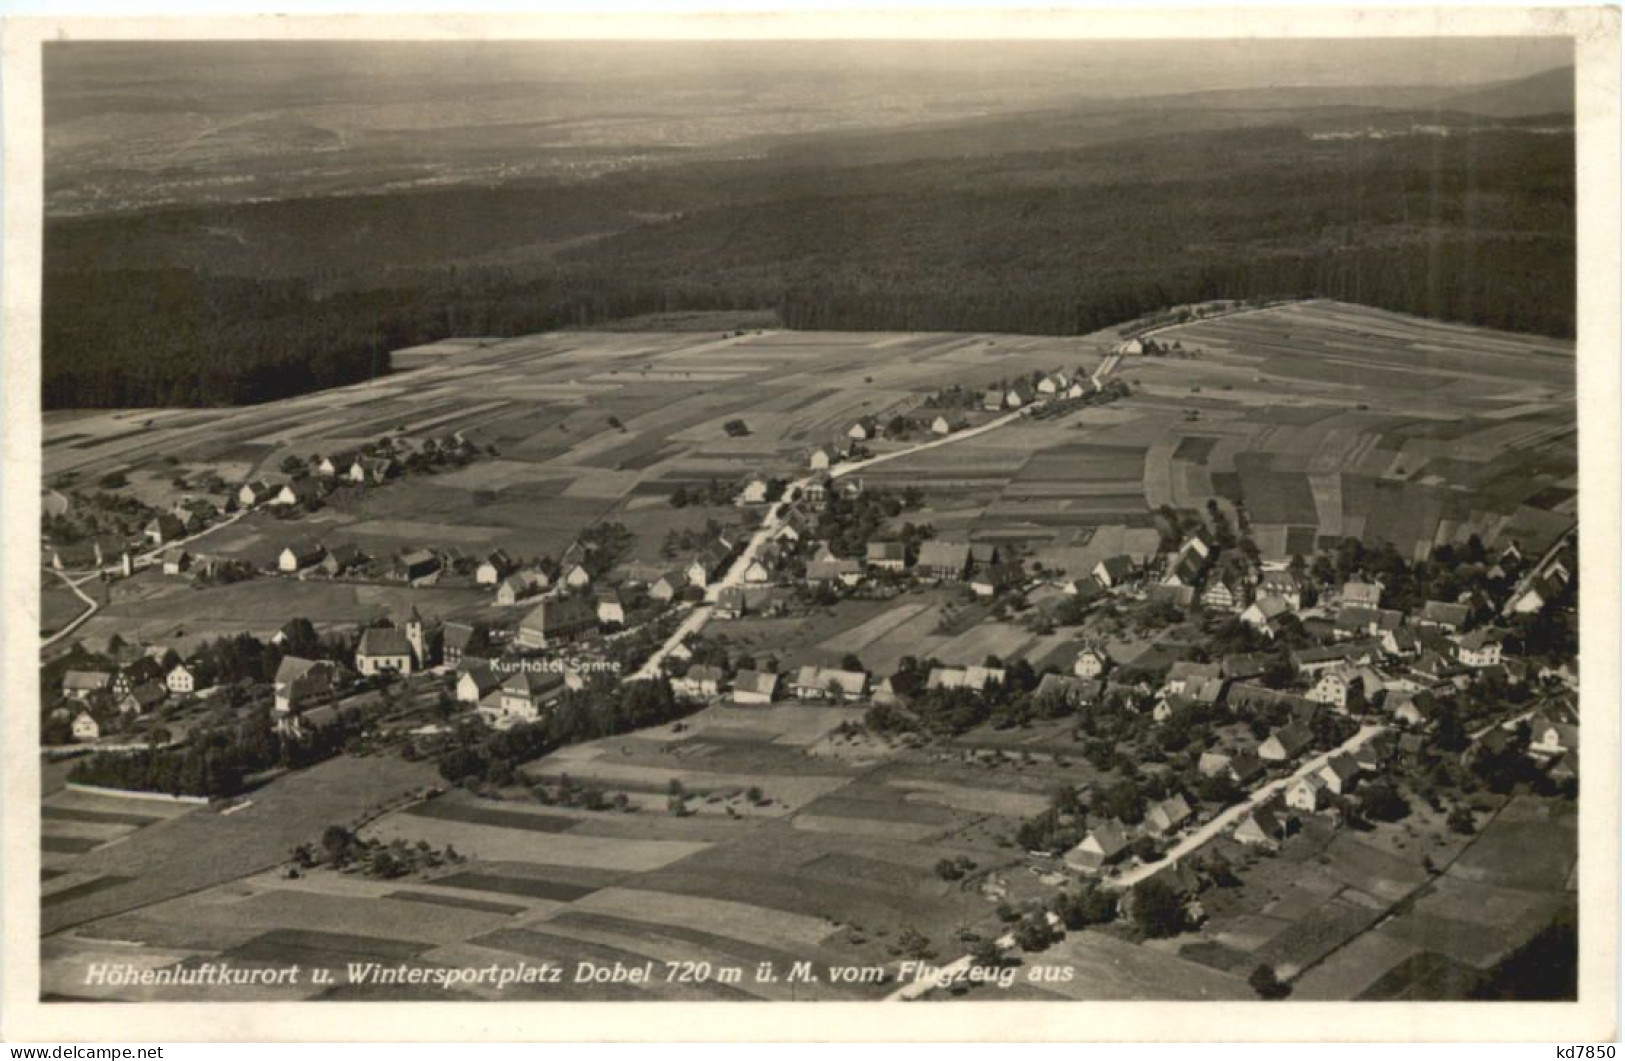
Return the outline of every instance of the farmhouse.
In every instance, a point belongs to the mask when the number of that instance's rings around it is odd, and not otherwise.
[[[398,557],[395,564],[395,573],[396,577],[415,586],[434,583],[439,579],[442,567],[439,557],[429,550],[417,549],[405,553]]]
[[[502,606],[512,605],[529,596],[534,592],[546,586],[545,576],[536,571],[522,571],[507,576],[498,584],[495,599],[497,605]]]
[[[722,670],[714,666],[699,665],[690,667],[683,676],[672,679],[671,683],[674,694],[681,699],[692,701],[708,701],[717,697],[724,677]]]
[[[1227,701],[1232,710],[1285,707],[1296,715],[1315,707],[1314,702],[1295,693],[1273,689],[1263,685],[1239,681],[1230,687],[1227,694]]]
[[[725,587],[719,592],[716,603],[715,614],[722,619],[735,619],[750,614],[779,614],[787,607],[788,597],[785,590],[779,587],[755,585]]]
[[[764,559],[753,557],[747,564],[742,576],[744,582],[756,585],[766,584],[772,580],[773,575],[772,571]]]
[[[1314,702],[1345,710],[1351,708],[1351,702],[1357,691],[1361,701],[1367,705],[1372,704],[1385,688],[1385,678],[1367,665],[1338,667],[1321,673],[1316,683],[1306,694],[1306,698]]]
[[[809,456],[808,463],[810,469],[815,471],[826,470],[841,460],[842,455],[841,451],[831,444],[823,444],[812,450]]]
[[[998,564],[978,569],[971,577],[970,586],[978,596],[991,597],[1008,588],[1022,584],[1024,574],[1020,566],[1015,564]]]
[[[116,695],[122,696],[129,693],[137,686],[151,682],[162,682],[163,670],[159,661],[149,656],[143,655],[132,661],[118,672],[113,680],[112,692]]]
[[[1131,558],[1125,554],[1118,554],[1102,560],[1094,567],[1092,574],[1097,583],[1104,589],[1111,589],[1122,584],[1131,578],[1134,572],[1134,564]]]
[[[1273,849],[1286,840],[1296,822],[1282,802],[1272,800],[1259,806],[1238,825],[1233,835],[1238,842],[1251,846]]]
[[[320,499],[323,491],[318,480],[308,476],[295,479],[283,485],[278,493],[272,498],[271,503],[280,507],[286,507],[308,503]]]
[[[354,482],[362,484],[382,484],[399,474],[400,468],[393,459],[386,457],[360,457],[352,463],[348,477]]]
[[[1267,762],[1286,762],[1297,758],[1313,745],[1313,733],[1306,727],[1298,723],[1294,722],[1278,728],[1258,747],[1257,755]]]
[[[777,695],[780,677],[777,673],[753,670],[742,670],[735,675],[732,685],[731,699],[736,703],[745,704],[771,704]]]
[[[1347,642],[1335,645],[1311,648],[1291,652],[1289,657],[1296,670],[1302,675],[1312,675],[1348,664],[1372,663],[1377,658],[1380,646],[1374,642],[1361,640]]]
[[[1221,666],[1216,663],[1205,663],[1182,660],[1176,662],[1169,668],[1163,686],[1163,692],[1171,694],[1188,694],[1191,689],[1205,682],[1216,680],[1222,681]]]
[[[1021,379],[1016,381],[1005,389],[1004,403],[1008,408],[1015,409],[1031,403],[1035,397],[1035,392],[1030,380]]]
[[[1422,607],[1416,615],[1416,621],[1419,626],[1442,629],[1451,632],[1459,631],[1467,622],[1469,615],[1469,608],[1463,604],[1429,600]]]
[[[575,640],[595,630],[598,626],[596,609],[580,598],[567,597],[541,602],[520,621],[516,640],[522,647],[534,649],[544,648],[555,643]]]
[[[1354,756],[1345,752],[1332,756],[1316,775],[1324,781],[1329,792],[1335,795],[1345,795],[1351,792],[1357,783],[1362,769]]]
[[[151,711],[167,697],[167,690],[161,682],[151,681],[137,686],[126,693],[119,699],[116,706],[121,713],[141,715]]]
[[[690,583],[704,589],[720,574],[727,561],[727,555],[720,546],[707,545],[696,553],[686,568],[686,574]]]
[[[1100,677],[1105,671],[1107,667],[1108,658],[1102,650],[1091,647],[1086,647],[1080,651],[1073,664],[1073,674],[1082,679],[1091,679]]]
[[[1334,637],[1340,640],[1362,637],[1376,637],[1386,633],[1392,633],[1400,629],[1404,619],[1404,614],[1396,610],[1346,605],[1338,609],[1334,618],[1333,631]]]
[[[81,742],[88,742],[98,740],[101,734],[100,726],[89,712],[81,711],[73,720],[71,729],[73,740]]]
[[[1302,580],[1290,569],[1264,571],[1260,577],[1258,587],[1258,595],[1277,597],[1286,602],[1290,611],[1296,612],[1302,608]]]
[[[1331,795],[1326,780],[1319,774],[1310,774],[1296,779],[1287,788],[1285,799],[1287,806],[1297,810],[1313,813],[1319,811],[1329,803]]]
[[[522,669],[502,681],[498,695],[500,715],[489,722],[497,728],[506,728],[516,723],[536,721],[540,716],[542,706],[552,695],[556,695],[564,685],[564,677],[555,673],[540,673]],[[482,702],[481,715],[488,718],[489,713]]]
[[[663,603],[669,602],[676,598],[689,583],[686,574],[681,571],[668,571],[656,577],[649,585],[648,595],[652,600]]]
[[[445,664],[456,665],[472,650],[479,650],[486,636],[483,628],[474,624],[450,621],[443,624],[441,635],[441,655]]]
[[[1057,700],[1074,707],[1096,703],[1101,699],[1105,686],[1103,681],[1051,673],[1043,676],[1034,693],[1034,701],[1039,702]]]
[[[805,578],[807,582],[815,584],[839,581],[848,586],[854,586],[863,579],[863,567],[857,560],[838,558],[810,561],[806,566]]]
[[[1382,582],[1349,581],[1343,584],[1341,596],[1344,605],[1360,605],[1372,608],[1379,607],[1383,588]]]
[[[745,482],[738,497],[738,503],[742,505],[759,505],[767,503],[769,494],[770,482],[767,476],[761,474],[757,474],[748,478]]]
[[[872,416],[863,416],[853,423],[846,432],[846,437],[851,440],[861,442],[875,439],[881,436],[881,427],[877,419]]]
[[[989,686],[1002,684],[1005,679],[1005,671],[1001,668],[990,668],[982,666],[972,666],[961,668],[932,668],[928,676],[926,688],[930,690],[939,689],[965,689],[980,693],[986,692]]]
[[[1527,752],[1536,757],[1555,757],[1579,751],[1579,726],[1560,722],[1541,716],[1537,716],[1530,721],[1530,741]]]
[[[347,474],[355,462],[357,454],[351,452],[342,452],[324,456],[316,465],[317,474],[330,478]]]
[[[1064,856],[1065,864],[1076,871],[1091,874],[1098,873],[1107,866],[1120,860],[1129,850],[1129,839],[1125,828],[1115,821],[1106,821],[1096,826],[1085,839]]]
[[[326,553],[320,564],[321,569],[330,577],[338,577],[361,565],[367,559],[360,549],[353,543],[340,543],[327,549]]]
[[[178,575],[183,573],[191,567],[191,555],[183,546],[173,546],[163,552],[162,561],[162,568],[165,575]]]
[[[595,594],[597,620],[600,625],[611,626],[625,626],[627,622],[626,600],[621,590],[617,587],[601,587]]]
[[[518,565],[505,551],[497,550],[488,554],[476,569],[476,583],[480,585],[497,585],[517,570]]]
[[[239,505],[244,508],[250,508],[265,503],[273,496],[274,492],[269,484],[261,480],[254,480],[244,483],[238,490],[237,497]]]
[[[1146,813],[1145,820],[1147,827],[1158,835],[1167,835],[1178,830],[1192,819],[1193,811],[1183,795],[1177,794],[1173,797],[1155,803]]]
[[[861,699],[868,688],[868,675],[863,672],[803,665],[799,670],[792,684],[792,692],[798,699],[805,700],[833,699],[847,702]]]
[[[1462,664],[1470,667],[1481,668],[1499,665],[1502,660],[1502,634],[1492,629],[1484,628],[1467,633],[1457,645],[1457,657]]]
[[[162,545],[185,535],[185,527],[178,518],[165,512],[149,522],[144,529],[144,535],[153,545]]]
[[[165,685],[171,693],[180,694],[190,694],[196,690],[196,677],[193,671],[181,662],[169,670],[165,677]]]
[[[906,566],[906,551],[903,543],[894,541],[872,541],[867,543],[865,560],[868,566],[894,572],[902,572]]]
[[[1233,577],[1218,577],[1210,580],[1204,589],[1201,598],[1202,604],[1208,608],[1221,611],[1238,611],[1247,603],[1247,586],[1243,580]]]
[[[940,579],[962,579],[968,571],[970,563],[970,546],[966,543],[932,539],[921,544],[915,570],[926,577]]]
[[[571,589],[581,589],[590,585],[593,580],[593,574],[581,563],[577,562],[567,567],[564,571],[562,581],[565,586]]]
[[[930,429],[934,435],[945,436],[952,433],[955,429],[953,424],[945,415],[939,415],[931,422]]]
[[[1004,407],[1006,392],[1004,388],[999,386],[989,387],[984,395],[982,405],[984,410],[992,412],[1001,411]]]
[[[459,662],[461,671],[456,684],[456,699],[462,703],[478,704],[487,696],[500,688],[503,679],[485,661],[465,659]]]
[[[320,543],[308,538],[301,538],[288,543],[279,553],[277,567],[279,571],[286,573],[294,573],[321,562],[326,552]]]
[[[348,680],[348,672],[332,662],[288,656],[281,661],[274,677],[274,710],[279,717],[297,714],[311,707],[330,701]]]
[[[409,675],[413,672],[414,660],[414,651],[411,643],[402,631],[392,626],[369,627],[363,633],[356,649],[356,669],[363,677],[387,673]]]
[[[1259,597],[1240,613],[1239,619],[1243,623],[1264,635],[1273,639],[1280,628],[1282,620],[1293,611],[1289,602],[1281,597],[1269,595]]]
[[[1238,784],[1247,784],[1263,773],[1265,764],[1252,752],[1231,753],[1220,751],[1211,751],[1202,753],[1198,762],[1198,772],[1205,777],[1227,776]]]

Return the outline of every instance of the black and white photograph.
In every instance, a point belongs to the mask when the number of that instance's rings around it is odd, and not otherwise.
[[[28,771],[27,895],[8,892],[39,1012],[136,1013],[151,1003],[906,1003],[997,1019],[1002,1003],[1236,1003],[1285,1020],[1304,1003],[1464,1003],[1463,1034],[1506,1002],[1581,1002],[1583,940],[1617,976],[1618,643],[1581,658],[1582,625],[1618,622],[1617,457],[1617,187],[1586,203],[1583,46],[1603,35],[1617,60],[1617,11],[1578,30],[1300,34],[1185,32],[1165,9],[1130,36],[596,38],[298,33],[43,34],[34,42],[37,355],[7,336],[8,401],[38,402],[26,479],[8,461],[8,553],[37,584],[11,607],[7,768]],[[1581,497],[1587,460],[1615,481]]]

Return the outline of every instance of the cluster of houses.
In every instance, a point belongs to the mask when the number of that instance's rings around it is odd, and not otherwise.
[[[162,662],[163,650],[134,651],[130,650],[113,671],[70,669],[64,673],[60,689],[64,702],[53,710],[53,717],[70,719],[73,740],[83,742],[97,741],[103,736],[107,707],[121,717],[138,717],[148,715],[170,698],[189,696],[199,692],[196,666],[183,661],[167,667]]]

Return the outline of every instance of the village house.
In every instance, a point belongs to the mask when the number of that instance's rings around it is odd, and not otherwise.
[[[926,686],[927,690],[940,689],[964,689],[979,693],[985,693],[989,686],[1001,685],[1005,679],[1005,671],[1001,668],[990,668],[983,666],[964,667],[934,667],[929,673]]]
[[[377,485],[382,484],[399,474],[400,468],[392,458],[384,457],[360,457],[352,463],[348,476],[354,483]]]
[[[1248,588],[1242,578],[1233,577],[1217,577],[1209,580],[1203,591],[1200,599],[1203,606],[1213,610],[1230,612],[1239,611],[1248,603]]]
[[[1238,825],[1233,835],[1235,840],[1245,845],[1273,850],[1281,844],[1293,830],[1295,821],[1282,802],[1272,800],[1259,806]]]
[[[1469,617],[1469,608],[1464,604],[1430,600],[1421,607],[1416,617],[1417,626],[1442,629],[1453,633],[1462,629],[1466,624]]]
[[[732,682],[731,698],[734,703],[759,705],[772,703],[777,695],[780,677],[777,673],[746,669],[737,673]]]
[[[1287,787],[1285,801],[1288,807],[1309,813],[1317,812],[1329,804],[1331,797],[1326,781],[1318,772],[1297,778]]]
[[[99,739],[101,734],[100,726],[89,712],[83,711],[74,717],[71,728],[72,738],[79,742],[91,742]]]
[[[964,579],[970,567],[970,548],[967,543],[933,539],[922,542],[915,567],[916,573],[928,578],[948,580]]]
[[[721,574],[727,561],[727,555],[720,546],[707,545],[698,551],[687,566],[686,574],[690,583],[703,589],[709,586],[711,582]]]
[[[850,702],[862,699],[868,687],[868,675],[864,672],[812,666],[803,666],[798,671],[792,685],[792,693],[800,700],[831,700]]]
[[[317,564],[324,558],[325,551],[322,545],[313,539],[301,538],[288,543],[278,555],[277,569],[284,573],[294,573]]]
[[[1092,570],[1092,574],[1097,583],[1104,589],[1111,589],[1123,584],[1133,576],[1135,566],[1131,558],[1125,554],[1118,554],[1099,561]]]
[[[405,553],[398,557],[395,564],[395,577],[415,586],[431,584],[438,581],[442,571],[441,561],[434,553],[426,549],[417,549]]]
[[[840,558],[814,559],[806,564],[805,580],[812,584],[839,582],[849,587],[857,585],[863,579],[863,567],[857,560]]]
[[[470,646],[478,643],[484,630],[473,624],[453,621],[447,621],[441,627],[441,660],[448,665],[457,665],[470,650]]]
[[[275,714],[280,718],[301,713],[308,708],[331,702],[351,677],[345,669],[327,660],[312,660],[288,655],[280,662],[273,681]]]
[[[603,626],[625,626],[627,622],[627,614],[626,599],[619,587],[601,587],[595,593],[596,611],[598,623]]]
[[[173,546],[162,553],[162,569],[165,575],[179,575],[184,573],[190,568],[192,558],[190,553],[182,546]]]
[[[357,647],[355,656],[356,670],[360,675],[370,676],[386,673],[410,675],[414,667],[414,655],[413,647],[406,634],[393,626],[368,627],[363,632]]]
[[[969,555],[971,570],[975,572],[988,570],[1002,565],[1005,558],[996,544],[988,542],[971,542]]]
[[[176,516],[164,513],[149,521],[144,528],[144,537],[154,545],[162,545],[185,535],[185,527]]]
[[[815,471],[827,470],[842,459],[842,452],[836,447],[827,443],[817,447],[811,451],[808,461],[809,469]]]
[[[320,564],[322,571],[330,577],[339,577],[358,567],[365,561],[366,557],[355,544],[346,542],[337,544],[328,549]]]
[[[661,603],[668,603],[675,599],[690,582],[683,571],[668,571],[655,578],[649,585],[648,594],[651,600]]]
[[[1005,388],[1004,401],[1005,406],[1011,409],[1020,408],[1031,403],[1036,396],[1032,383],[1026,379],[1019,379]]]
[[[1228,680],[1245,680],[1259,677],[1268,671],[1272,662],[1270,657],[1261,653],[1236,653],[1224,656],[1220,662],[1220,675]]]
[[[987,567],[980,568],[970,577],[970,587],[977,596],[992,597],[1009,588],[1019,586],[1024,578],[1024,573],[1018,564],[997,564]]]
[[[501,684],[497,697],[500,714],[491,719],[489,710],[482,701],[480,712],[494,728],[504,729],[516,724],[537,721],[546,702],[563,690],[564,680],[560,674],[520,670],[507,677]]]
[[[561,581],[564,586],[572,590],[584,589],[592,583],[593,575],[584,564],[577,562],[571,564],[564,568]]]
[[[1156,803],[1146,812],[1145,822],[1148,829],[1160,836],[1166,836],[1179,830],[1192,819],[1194,813],[1182,793]]]
[[[871,541],[866,544],[865,562],[870,567],[893,572],[904,572],[906,565],[906,550],[903,542],[891,541]]]
[[[171,693],[179,695],[192,693],[196,691],[196,677],[193,671],[184,663],[178,663],[168,671],[165,677],[165,685]]]
[[[244,483],[238,490],[237,497],[240,508],[251,508],[269,501],[274,494],[272,487],[262,480],[255,480]]]
[[[1343,583],[1341,598],[1344,605],[1352,605],[1376,608],[1380,606],[1383,584],[1379,581],[1368,582],[1355,580]]]
[[[478,704],[486,697],[500,688],[503,678],[485,661],[465,658],[459,662],[460,673],[456,685],[456,698],[458,702],[469,704]]]
[[[1289,611],[1296,612],[1303,608],[1302,598],[1303,582],[1292,570],[1282,569],[1265,571],[1261,574],[1257,588],[1260,597],[1277,597],[1286,603]]]
[[[161,682],[150,681],[135,687],[124,694],[116,701],[116,707],[123,714],[143,715],[154,709],[167,698],[167,689]]]
[[[1483,668],[1499,665],[1502,660],[1502,635],[1493,629],[1482,628],[1464,635],[1457,646],[1457,657],[1466,667]]]
[[[517,570],[518,564],[504,551],[499,549],[487,554],[476,569],[475,575],[476,585],[498,585]]]
[[[1283,619],[1294,611],[1286,599],[1272,595],[1261,595],[1240,613],[1239,621],[1272,640],[1280,630]]]
[[[1162,688],[1163,692],[1171,695],[1188,693],[1195,686],[1213,680],[1223,681],[1220,664],[1181,660],[1173,663],[1167,672]]]
[[[738,504],[746,506],[762,505],[767,503],[770,486],[770,481],[767,476],[760,474],[755,474],[746,479],[737,499]]]
[[[516,639],[521,648],[540,649],[558,643],[576,640],[596,630],[598,625],[596,609],[580,597],[566,597],[539,602],[520,622]]]
[[[331,478],[348,474],[356,459],[356,454],[352,452],[342,452],[323,456],[316,466],[316,473],[324,477]]]
[[[312,477],[301,477],[284,484],[272,499],[270,503],[279,507],[290,507],[296,505],[307,504],[321,498],[323,493],[319,480]]]
[[[985,411],[994,412],[1002,411],[1006,398],[1006,390],[1000,386],[993,386],[988,388],[983,397],[982,406]]]
[[[495,603],[500,606],[510,606],[545,588],[547,584],[545,576],[536,571],[520,571],[506,577],[498,584],[495,596]]]
[[[1241,752],[1209,751],[1199,756],[1198,771],[1204,777],[1226,776],[1239,785],[1249,784],[1263,774],[1265,769],[1263,761],[1254,753],[1245,751]]]
[[[1321,673],[1315,684],[1306,694],[1306,699],[1342,710],[1349,709],[1356,692],[1366,705],[1372,705],[1385,688],[1385,677],[1370,667],[1362,665],[1351,665],[1331,669]]]
[[[882,430],[879,421],[873,416],[862,416],[847,429],[846,436],[850,440],[858,442],[869,441],[880,437]]]
[[[1349,794],[1355,787],[1361,772],[1361,766],[1353,755],[1346,752],[1331,756],[1317,774],[1325,782],[1327,789],[1331,794],[1340,796]]]
[[[137,686],[154,682],[162,683],[163,671],[160,662],[150,656],[142,655],[120,669],[113,678],[112,691],[116,697],[128,694]]]
[[[1361,637],[1377,637],[1400,630],[1404,620],[1404,614],[1396,610],[1344,605],[1335,613],[1333,625],[1333,637],[1341,641]]]
[[[709,701],[719,696],[721,684],[725,676],[721,668],[705,665],[690,666],[685,674],[671,680],[673,693],[680,699],[697,702]]]
[[[955,429],[953,424],[945,415],[938,415],[933,420],[930,426],[932,433],[939,436],[945,436],[951,434]]]
[[[1103,650],[1093,647],[1085,647],[1078,654],[1073,663],[1072,669],[1075,676],[1084,679],[1091,679],[1098,678],[1105,673],[1108,663],[1107,655]]]
[[[715,615],[721,619],[737,619],[749,614],[775,615],[783,613],[788,606],[789,598],[788,592],[781,587],[757,585],[724,587],[718,594],[715,607]]]
[[[1300,675],[1311,676],[1342,666],[1353,664],[1371,664],[1378,658],[1380,646],[1370,641],[1351,641],[1335,645],[1310,648],[1291,652],[1290,660]]]
[[[745,566],[742,576],[743,581],[748,584],[761,585],[771,582],[773,578],[773,571],[763,558],[759,556],[752,558]]]
[[[1506,605],[1505,613],[1509,615],[1524,615],[1538,613],[1551,602],[1559,598],[1563,587],[1554,579],[1541,577],[1533,578],[1523,589],[1514,593]]]
[[[1527,750],[1532,756],[1552,758],[1579,751],[1579,729],[1577,725],[1556,721],[1540,715],[1530,720],[1530,742]]]
[[[1042,703],[1057,699],[1074,708],[1100,702],[1106,685],[1100,680],[1050,673],[1043,676],[1034,693],[1034,701]]]
[[[1287,762],[1295,759],[1313,746],[1313,734],[1306,726],[1293,722],[1278,728],[1260,745],[1257,751],[1259,758],[1267,762],[1278,763]]]
[[[1064,860],[1067,866],[1075,871],[1090,874],[1098,874],[1106,867],[1122,859],[1129,850],[1129,838],[1124,826],[1114,821],[1105,821],[1095,826],[1083,841],[1066,853]]]

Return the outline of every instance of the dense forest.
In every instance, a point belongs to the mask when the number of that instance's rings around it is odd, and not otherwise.
[[[574,184],[549,183],[154,211],[48,222],[45,253],[44,406],[230,405],[269,400],[387,373],[389,350],[452,335],[511,335],[676,310],[774,309],[789,328],[955,330],[1074,335],[1101,329],[1170,304],[1215,297],[1317,295],[1509,330],[1572,336],[1575,318],[1574,137],[1501,129],[1368,139],[1316,140],[1294,126],[1159,136],[1077,149],[825,166],[803,155],[669,167]]]

